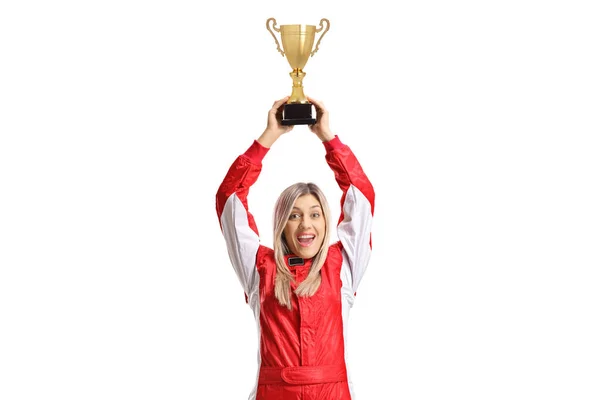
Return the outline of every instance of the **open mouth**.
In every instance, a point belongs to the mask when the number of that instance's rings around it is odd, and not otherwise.
[[[308,234],[304,234],[299,236],[298,235],[297,239],[301,247],[309,247],[313,242],[315,238],[315,235]]]

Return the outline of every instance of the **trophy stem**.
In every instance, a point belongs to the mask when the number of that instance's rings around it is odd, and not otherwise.
[[[287,104],[297,103],[304,104],[309,103],[303,91],[302,81],[306,73],[299,69],[294,69],[290,74],[293,81],[292,92],[288,101]]]

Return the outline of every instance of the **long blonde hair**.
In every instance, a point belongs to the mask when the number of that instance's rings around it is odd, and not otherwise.
[[[324,239],[318,252],[314,257],[307,277],[298,286],[294,292],[299,296],[312,296],[318,289],[321,283],[321,276],[320,271],[326,259],[329,245],[330,210],[324,194],[316,184],[299,182],[290,186],[281,193],[276,203],[274,211],[273,222],[274,255],[277,267],[275,279],[275,295],[280,304],[291,310],[291,283],[295,278],[286,265],[284,256],[291,253],[284,235],[284,229],[297,199],[301,196],[311,194],[315,196],[319,202],[325,219],[325,226]]]

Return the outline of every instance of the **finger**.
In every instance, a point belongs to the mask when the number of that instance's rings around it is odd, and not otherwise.
[[[287,96],[283,98],[274,102],[272,108],[277,109],[287,101],[290,97],[291,96]]]
[[[274,113],[278,119],[282,119],[283,117],[284,105],[283,105],[276,109],[274,109]]]
[[[306,96],[309,101],[314,104],[317,108],[323,110],[321,111],[326,111],[324,104],[324,103],[309,96]]]

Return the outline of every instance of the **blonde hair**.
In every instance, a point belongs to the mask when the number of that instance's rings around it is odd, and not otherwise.
[[[277,268],[275,278],[275,295],[280,304],[291,310],[291,284],[294,280],[294,276],[286,265],[284,255],[292,253],[284,237],[284,230],[296,200],[303,195],[311,194],[315,196],[319,202],[325,219],[325,226],[324,239],[319,250],[314,257],[307,277],[298,286],[294,292],[299,296],[312,296],[318,289],[321,283],[320,271],[326,259],[329,245],[329,232],[330,210],[324,194],[316,184],[299,182],[290,186],[281,193],[276,203],[274,211],[273,222],[274,255]]]

